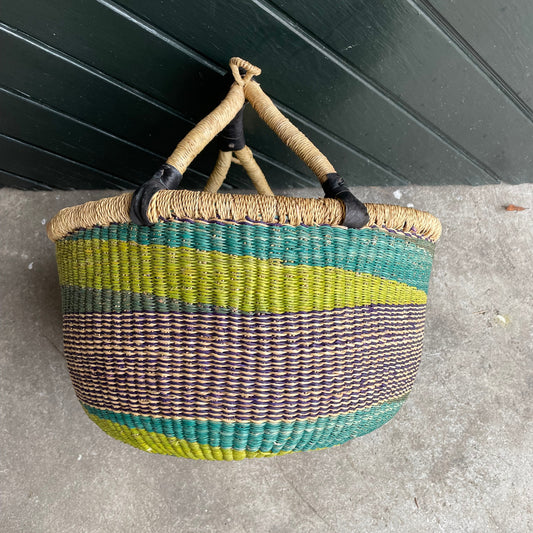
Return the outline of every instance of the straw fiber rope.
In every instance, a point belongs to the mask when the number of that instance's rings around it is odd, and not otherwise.
[[[235,77],[239,67],[247,70],[247,74],[243,80],[244,95],[258,114],[286,145],[298,155],[318,177],[321,183],[326,180],[326,175],[337,172],[329,161],[307,137],[283,115],[268,96],[263,92],[258,83],[253,80],[249,74],[258,75],[261,71],[246,61],[239,58],[232,58],[229,63]],[[237,84],[239,82],[236,76]]]
[[[233,153],[230,151],[224,151],[220,150],[218,156],[216,163],[211,173],[208,181],[204,189],[204,192],[215,193],[219,190],[226,177],[232,163]]]
[[[203,149],[235,116],[245,103],[245,99],[242,86],[235,82],[231,87],[227,95],[218,107],[196,125],[177,146],[171,156],[167,159],[167,163],[175,168],[182,174],[183,174],[193,160]]]
[[[204,189],[204,192],[217,193],[226,177],[232,162],[242,165],[252,182],[258,193],[270,196],[274,195],[261,169],[256,161],[250,148],[246,145],[243,149],[234,151],[220,151],[214,168]],[[235,154],[235,161],[233,155],[233,154]]]
[[[254,158],[251,149],[247,146],[246,146],[240,150],[234,151],[235,155],[251,179],[258,193],[262,195],[275,196],[268,183],[264,174]]]
[[[261,70],[243,59],[233,57],[230,61],[230,67],[233,73],[235,81],[221,104],[195,126],[177,146],[166,162],[183,174],[189,165],[200,152],[235,116],[242,107],[246,99],[250,102],[259,115],[290,149],[294,151],[309,167],[316,175],[322,184],[327,178],[327,174],[335,173],[335,169],[328,160],[309,139],[280,112],[271,100],[262,90],[252,77],[260,74]],[[264,189],[270,190],[258,166],[253,159],[251,152],[246,147],[242,150],[235,152],[236,156],[253,178],[265,182]],[[242,77],[239,68],[245,69],[246,73]]]

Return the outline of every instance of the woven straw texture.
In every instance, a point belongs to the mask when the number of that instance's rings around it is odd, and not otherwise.
[[[63,302],[65,355],[76,394],[90,418],[110,435],[145,451],[203,459],[231,460],[275,455],[330,447],[372,431],[390,419],[401,407],[412,387],[421,354],[427,290],[435,242],[425,236],[377,227],[356,230],[340,227],[174,219],[146,227],[124,222],[78,230],[56,241],[57,256]]]
[[[221,152],[204,192],[161,190],[147,200],[141,227],[130,221],[131,193],[61,210],[48,224],[48,236],[55,241],[63,304],[65,357],[77,395],[90,419],[112,436],[145,451],[201,459],[230,460],[277,455],[333,447],[378,428],[398,411],[412,388],[421,355],[426,299],[435,242],[441,231],[439,220],[427,213],[401,207],[367,204],[369,223],[360,230],[341,226],[347,215],[343,200],[275,197],[249,147],[233,152]],[[323,184],[337,173],[327,158],[279,111],[253,78],[261,70],[235,57],[229,63],[235,79],[225,99],[184,137],[166,162],[181,176],[195,156],[235,118],[247,99],[259,115],[312,170]],[[216,194],[234,158],[244,167],[260,195]],[[160,173],[149,181],[163,186]]]

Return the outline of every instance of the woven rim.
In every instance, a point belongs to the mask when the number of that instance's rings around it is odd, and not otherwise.
[[[218,220],[228,222],[239,222],[252,221],[296,226],[301,225],[324,225],[339,226],[344,217],[344,205],[341,201],[325,198],[319,199],[276,196],[220,194],[183,190],[165,190],[159,192],[153,197],[148,214],[151,221],[156,222],[161,218],[168,219]],[[52,241],[56,241],[77,230],[91,228],[95,226],[108,226],[114,223],[131,223],[129,212],[132,194],[127,193],[118,196],[106,198],[63,209],[51,219],[47,226],[47,234]],[[433,242],[437,241],[441,233],[441,223],[437,218],[426,212],[400,206],[380,204],[366,204],[370,219],[366,227],[377,227],[397,231],[416,234]]]

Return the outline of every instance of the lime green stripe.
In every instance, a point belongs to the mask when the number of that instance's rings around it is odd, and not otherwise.
[[[119,241],[80,240],[57,242],[58,269],[61,285],[149,294],[176,299],[189,304],[203,304],[236,309],[246,312],[293,312],[329,309],[376,304],[425,304],[427,299],[426,292],[396,281],[387,280],[365,273],[357,273],[337,268],[302,265],[284,265],[281,260],[271,259],[267,260],[212,251],[207,252],[183,247],[171,248],[160,245],[144,245]]]
[[[151,227],[128,224],[116,224],[106,227],[97,227],[78,231],[65,240],[115,240],[146,245],[162,245],[170,247],[185,247],[205,251],[216,251],[239,256],[249,256],[261,259],[280,259],[284,264],[291,265],[328,266],[373,274],[379,272],[380,277],[397,281],[427,291],[435,244],[421,239],[388,233],[382,230],[368,228],[359,230],[326,226],[307,227],[303,226],[266,226],[255,224],[232,224],[208,223],[196,221],[180,222],[158,222]]]

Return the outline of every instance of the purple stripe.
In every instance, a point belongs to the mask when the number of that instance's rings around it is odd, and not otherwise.
[[[341,338],[352,337],[356,335],[370,334],[375,338],[387,333],[393,334],[397,332],[422,330],[424,325],[424,318],[420,316],[417,320],[387,321],[381,321],[379,325],[368,323],[353,323],[343,327],[339,324],[326,327],[315,326],[303,329],[294,329],[277,332],[281,340],[276,340],[270,328],[262,332],[248,324],[244,324],[239,328],[231,328],[219,327],[215,324],[185,324],[173,321],[129,321],[125,323],[106,321],[91,317],[85,320],[64,319],[65,336],[78,335],[78,330],[94,330],[98,335],[109,334],[116,338],[136,338],[136,342],[142,340],[148,331],[152,330],[150,338],[164,340],[170,335],[178,335],[191,338],[196,342],[199,335],[214,335],[227,337],[233,342],[241,338],[243,330],[253,331],[256,340],[247,338],[247,342],[254,342],[258,344],[271,340],[281,345],[288,336],[290,342],[293,336],[301,340],[321,338],[325,341],[329,338]],[[171,328],[171,333],[159,333],[154,332]]]
[[[255,341],[251,342],[246,338],[238,337],[231,339],[224,335],[218,335],[212,340],[198,340],[198,336],[191,334],[170,333],[165,336],[155,334],[153,339],[147,339],[138,331],[131,335],[128,341],[120,335],[105,335],[95,330],[82,329],[72,330],[64,335],[64,343],[71,351],[82,350],[96,352],[103,350],[120,350],[127,357],[136,357],[127,355],[133,351],[142,351],[143,356],[170,348],[181,351],[189,348],[197,353],[212,355],[215,350],[223,350],[225,354],[233,354],[240,355],[244,352],[253,352],[254,357],[271,359],[275,356],[277,351],[288,349],[303,354],[309,352],[353,349],[370,347],[374,344],[390,341],[401,342],[405,340],[423,340],[423,326],[415,327],[391,333],[384,333],[380,335],[366,334],[364,339],[357,340],[357,336],[350,334],[339,335],[336,339],[327,341],[322,337],[316,336],[301,340],[297,337],[293,340],[281,341],[271,339],[260,342]],[[83,339],[79,335],[86,335],[91,337]],[[179,335],[179,345],[176,343]]]
[[[424,306],[390,306],[380,308],[373,307],[339,310],[333,318],[329,312],[317,317],[309,313],[289,317],[266,315],[255,317],[201,316],[182,313],[146,313],[69,315],[65,317],[65,353],[73,382],[80,400],[95,407],[138,414],[234,420],[290,420],[345,413],[393,399],[410,391],[417,371],[422,345]],[[365,323],[380,320],[378,330]],[[258,331],[262,332],[262,342],[257,339]]]
[[[239,369],[237,364],[231,364],[231,374],[227,365],[215,367],[207,360],[187,363],[179,360],[175,362],[181,363],[179,378],[170,378],[166,375],[175,370],[170,366],[144,364],[135,366],[115,365],[102,362],[95,362],[91,364],[89,373],[86,362],[69,361],[69,367],[74,377],[78,376],[88,383],[94,382],[97,386],[102,379],[124,383],[142,375],[144,384],[157,383],[158,388],[168,387],[173,389],[190,388],[204,382],[217,382],[254,385],[258,389],[270,389],[277,386],[286,387],[288,383],[297,382],[300,387],[325,387],[329,383],[347,383],[358,377],[363,378],[367,376],[381,376],[386,372],[398,374],[411,371],[416,365],[416,353],[409,352],[410,356],[394,361],[389,361],[385,364],[376,363],[370,368],[365,364],[340,365],[300,370],[300,372],[272,373],[268,367],[254,371],[250,369]],[[342,372],[342,378],[336,375],[331,373]],[[149,377],[156,371],[158,378]]]
[[[328,404],[306,401],[304,397],[294,398],[292,402],[259,402],[241,399],[237,401],[229,401],[221,395],[204,397],[201,402],[195,397],[186,395],[174,398],[159,398],[156,406],[150,406],[143,402],[143,397],[119,394],[116,400],[108,400],[102,401],[101,397],[89,394],[78,394],[78,398],[83,402],[94,407],[121,412],[151,416],[162,416],[180,418],[200,418],[214,420],[241,421],[258,421],[300,420],[322,416],[334,416],[352,412],[377,405],[386,401],[391,401],[410,392],[412,386],[412,382],[410,386],[389,388],[383,395],[356,398],[342,397]],[[382,400],[382,396],[386,396],[387,400]]]
[[[201,401],[193,395],[184,395],[177,397],[160,397],[156,406],[147,405],[140,396],[120,394],[114,399],[103,400],[94,394],[86,394],[78,396],[81,401],[95,407],[135,414],[143,414],[149,416],[159,416],[193,418],[203,418],[217,420],[287,420],[302,419],[320,416],[331,416],[350,412],[377,405],[385,401],[389,401],[409,393],[412,387],[412,382],[409,386],[401,387],[392,387],[386,390],[386,394],[362,397],[338,397],[327,403],[312,402],[301,396],[285,402],[275,401],[270,402],[249,400],[242,398],[235,400],[229,400],[221,395],[212,395],[203,397]],[[386,400],[381,399],[386,395]]]
[[[181,382],[165,382],[165,375],[170,368],[158,369],[153,377],[149,375],[157,369],[148,367],[135,369],[139,372],[128,377],[123,374],[124,370],[108,365],[105,369],[92,367],[79,374],[74,365],[69,365],[74,383],[81,399],[94,406],[144,414],[154,414],[154,409],[142,401],[150,400],[157,404],[157,411],[167,416],[205,416],[216,419],[223,411],[227,417],[235,405],[242,407],[250,406],[265,414],[265,418],[271,419],[293,417],[304,418],[311,413],[325,415],[372,405],[393,398],[410,391],[418,366],[420,349],[413,349],[400,364],[388,366],[384,363],[368,367],[355,364],[350,368],[343,366],[321,369],[323,374],[313,378],[303,375],[290,379],[285,376],[271,376],[265,381],[260,374],[246,376],[232,365],[223,376],[214,375],[201,366],[187,378],[183,377]],[[238,373],[238,378],[228,372],[232,370]],[[338,376],[332,377],[331,372]]]
[[[179,336],[182,342],[196,342],[203,337],[210,337],[218,344],[223,343],[227,340],[233,345],[243,338],[243,330],[248,330],[249,334],[245,339],[247,345],[259,346],[263,344],[282,345],[297,342],[303,343],[311,341],[321,344],[333,337],[341,341],[355,337],[370,334],[369,339],[374,340],[386,334],[394,335],[400,332],[413,332],[423,330],[425,307],[421,306],[416,313],[407,313],[400,307],[383,312],[383,310],[376,311],[372,308],[360,308],[356,314],[353,309],[345,311],[343,318],[331,317],[327,320],[305,320],[308,317],[294,316],[288,322],[280,320],[278,316],[266,316],[248,317],[244,320],[233,316],[233,323],[228,324],[231,318],[219,315],[211,315],[207,317],[180,313],[158,313],[98,314],[66,315],[64,319],[65,338],[73,341],[80,336],[80,329],[87,333],[92,331],[98,339],[107,338],[109,334],[119,343],[128,342],[124,337],[132,338],[130,342],[150,344],[167,341],[169,337],[175,338]],[[166,329],[172,330],[168,334],[156,333]]]

